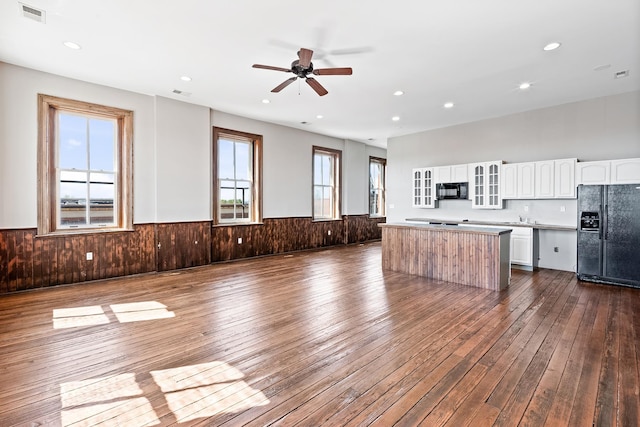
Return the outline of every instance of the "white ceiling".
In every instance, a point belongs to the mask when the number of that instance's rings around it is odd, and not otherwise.
[[[0,0],[0,61],[145,94],[158,95],[207,106],[220,111],[385,147],[386,138],[539,108],[640,89],[640,0],[326,0],[310,2],[287,0],[163,0],[24,0],[24,4],[47,11],[45,24],[24,17],[17,0]],[[330,94],[320,97],[300,79],[275,95],[269,91],[292,74],[250,67],[256,63],[288,68],[300,46],[314,50],[314,68],[353,67],[352,76],[316,76]],[[546,53],[542,47],[553,40],[563,43],[559,49]],[[63,41],[74,41],[83,48],[75,51],[64,46]],[[615,80],[614,73],[629,69],[629,77]],[[533,86],[524,92],[517,87],[527,80]],[[453,109],[442,108],[447,100],[456,103]],[[174,88],[191,94],[187,96],[173,94]],[[192,77],[192,82],[180,81],[183,74]],[[395,90],[404,90],[404,96],[393,96]]]

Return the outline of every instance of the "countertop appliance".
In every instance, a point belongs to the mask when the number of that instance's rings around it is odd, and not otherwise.
[[[578,218],[577,277],[582,280],[636,287],[640,287],[640,185],[579,185],[578,190]]]
[[[468,199],[468,182],[460,182],[458,183],[438,183],[436,186],[436,197],[438,200],[445,199]]]

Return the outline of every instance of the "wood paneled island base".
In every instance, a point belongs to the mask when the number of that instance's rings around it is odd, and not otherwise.
[[[498,291],[507,287],[510,279],[510,229],[475,227],[463,227],[443,225],[399,223],[379,224],[382,229],[382,267],[389,270],[427,277],[444,281]]]

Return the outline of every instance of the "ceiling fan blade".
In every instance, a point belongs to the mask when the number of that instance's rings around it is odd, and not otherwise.
[[[287,72],[291,72],[291,70],[290,69],[272,66],[257,64],[255,64],[251,67],[255,68],[272,70],[279,71]]]
[[[348,67],[345,67],[341,68],[330,68],[316,69],[311,72],[315,75],[352,75],[352,68]]]
[[[280,91],[287,86],[297,79],[297,77],[293,77],[286,80],[282,83],[273,89],[272,88],[271,92],[276,93]]]
[[[299,65],[300,65],[304,68],[308,68],[310,65],[313,52],[312,50],[301,48],[298,53],[299,59]]]
[[[313,78],[307,78],[306,80],[307,84],[309,84],[319,96],[323,96],[327,94],[328,92],[318,81]]]

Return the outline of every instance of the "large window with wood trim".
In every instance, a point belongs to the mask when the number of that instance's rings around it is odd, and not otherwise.
[[[45,95],[39,95],[38,194],[38,234],[53,234],[129,230],[133,228],[132,185],[132,156],[133,112],[126,110]]]
[[[373,217],[383,217],[386,215],[385,208],[385,187],[386,165],[386,158],[369,157],[369,215]]]
[[[213,154],[215,188],[214,195],[214,216],[216,224],[235,223],[261,222],[261,191],[262,136],[231,130],[214,127],[213,133],[214,145]]]
[[[340,213],[341,163],[341,151],[313,146],[313,219],[316,220],[321,220],[340,219]]]

